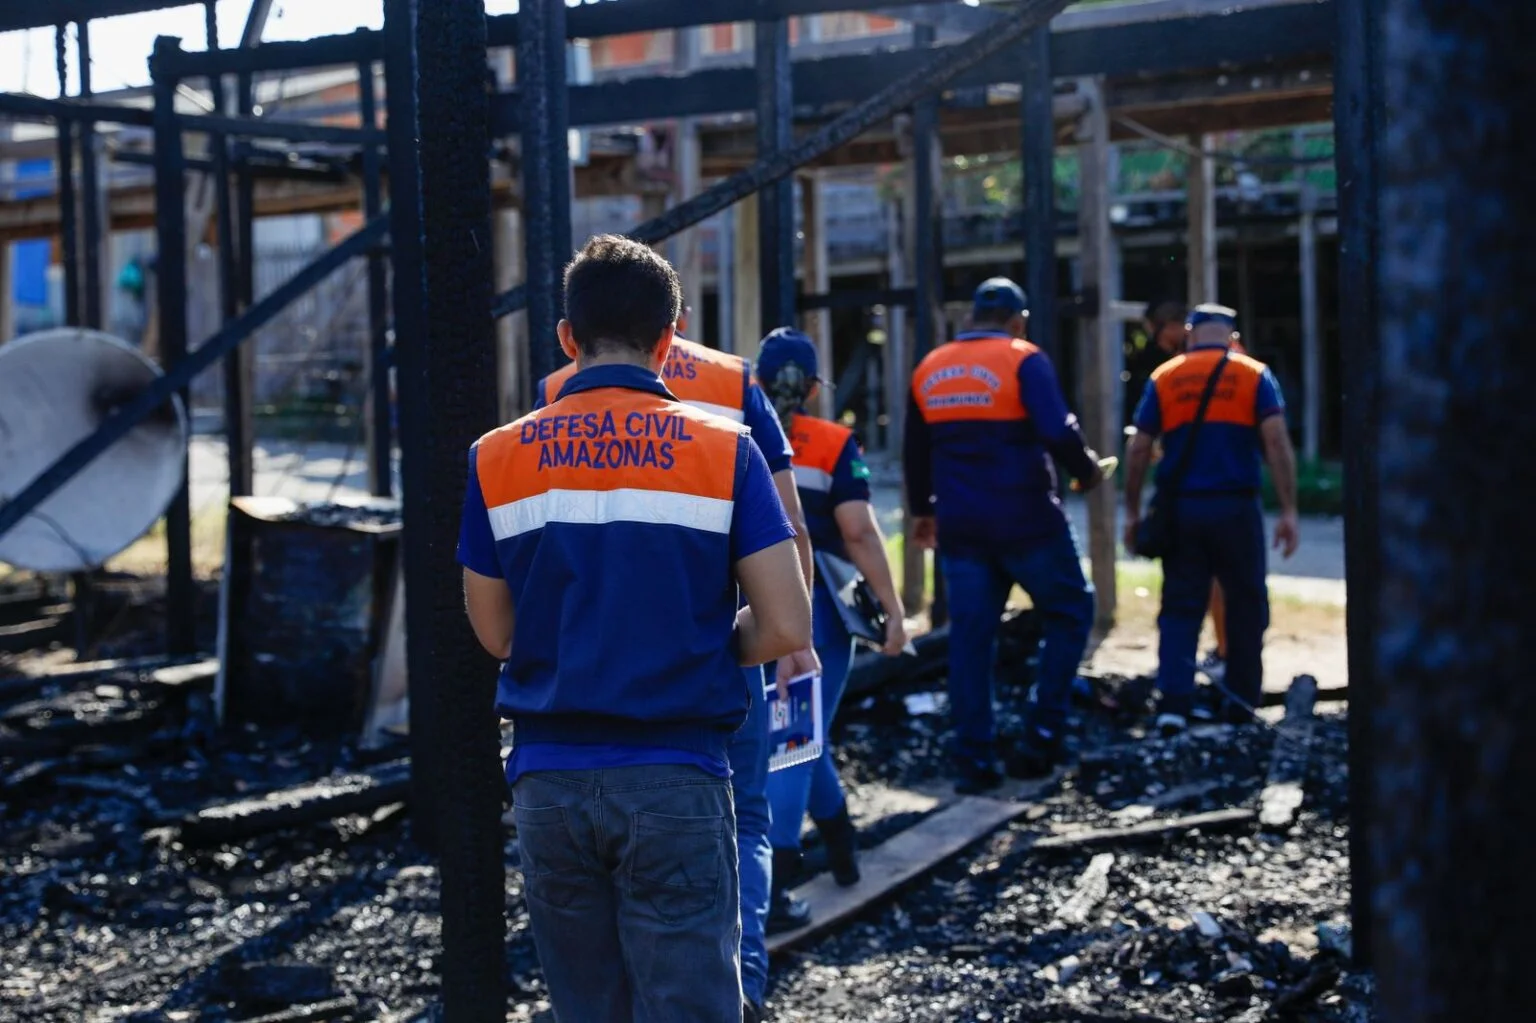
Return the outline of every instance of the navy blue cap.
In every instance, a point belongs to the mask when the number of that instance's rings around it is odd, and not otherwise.
[[[770,332],[761,342],[756,367],[757,380],[766,386],[772,383],[786,364],[794,363],[808,379],[820,380],[818,357],[816,347],[809,337],[795,328],[781,327]]]
[[[1237,324],[1236,320],[1237,314],[1235,309],[1215,304],[1204,304],[1197,306],[1191,313],[1187,325],[1192,329],[1211,322],[1222,323],[1235,331]]]
[[[1009,278],[1003,277],[995,277],[985,281],[976,289],[973,299],[973,306],[976,311],[1003,311],[1012,314],[1025,313],[1028,307],[1025,293],[1021,287]]]

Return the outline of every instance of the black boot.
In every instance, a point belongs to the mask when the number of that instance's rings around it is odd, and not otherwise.
[[[765,929],[767,936],[798,929],[810,923],[811,913],[808,904],[792,895],[790,889],[798,880],[801,869],[802,855],[799,850],[774,848],[773,853],[773,871],[771,883],[769,913]]]
[[[849,887],[859,883],[860,877],[856,856],[856,833],[845,802],[836,815],[827,819],[814,819],[827,854],[827,861],[835,882],[841,887]]]

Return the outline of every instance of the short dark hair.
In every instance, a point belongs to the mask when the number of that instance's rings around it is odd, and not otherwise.
[[[649,247],[621,236],[605,235],[592,237],[567,267],[564,275],[566,312],[577,347],[588,357],[616,348],[645,353],[653,352],[664,331],[676,323],[682,304],[680,281],[673,267]]]

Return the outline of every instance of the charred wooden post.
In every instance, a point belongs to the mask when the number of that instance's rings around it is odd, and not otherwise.
[[[1525,463],[1536,441],[1527,383],[1536,371],[1536,353],[1525,335],[1536,305],[1527,252],[1536,224],[1536,196],[1530,181],[1536,145],[1527,123],[1536,95],[1529,54],[1536,7],[1493,0],[1382,0],[1380,58],[1384,109],[1392,114],[1380,135],[1379,394],[1380,588],[1359,594],[1377,614],[1376,659],[1384,685],[1373,720],[1377,814],[1370,824],[1374,853],[1378,996],[1383,1020],[1522,1020],[1529,1015],[1530,989],[1523,947],[1536,888],[1526,841],[1536,823],[1536,761],[1528,745],[1536,720],[1528,673],[1536,658],[1535,546],[1528,542],[1529,505],[1510,468]]]

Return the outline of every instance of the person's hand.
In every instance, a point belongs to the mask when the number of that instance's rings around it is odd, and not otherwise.
[[[1124,518],[1123,535],[1122,539],[1126,553],[1134,555],[1136,552],[1136,542],[1139,523],[1139,515],[1127,512]]]
[[[1284,559],[1290,559],[1299,547],[1300,539],[1298,517],[1293,513],[1288,513],[1281,516],[1275,528],[1273,547],[1280,550]]]
[[[913,543],[921,549],[932,550],[937,548],[937,533],[936,518],[932,516],[915,516],[912,521],[912,535]]]
[[[902,655],[909,640],[903,617],[897,614],[892,614],[887,617],[885,632],[885,641],[881,651],[884,656],[895,657]]]
[[[776,686],[780,700],[788,699],[788,687],[791,680],[809,674],[819,673],[821,669],[820,661],[814,649],[807,648],[780,658],[776,666]]]

